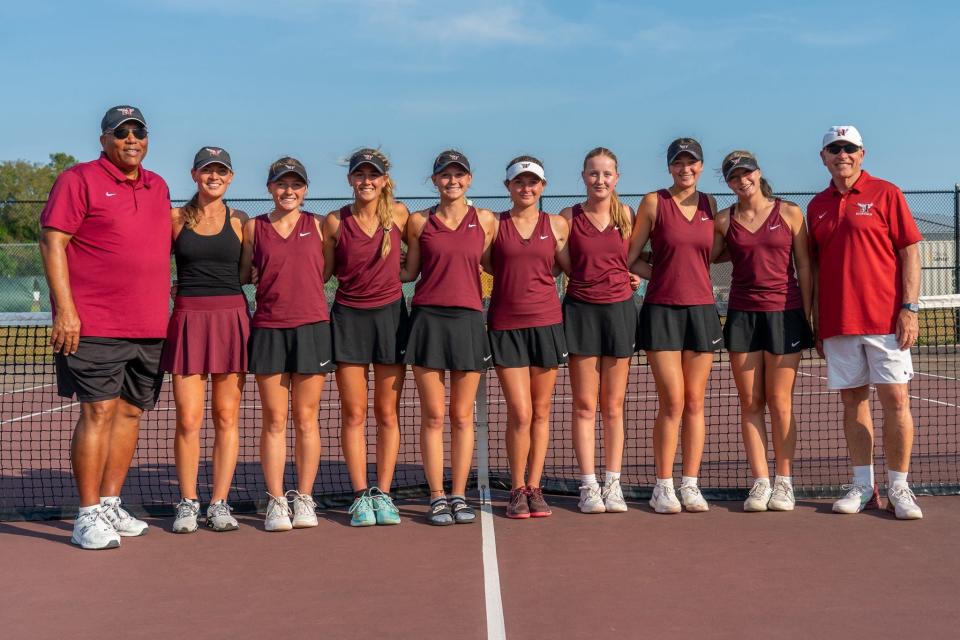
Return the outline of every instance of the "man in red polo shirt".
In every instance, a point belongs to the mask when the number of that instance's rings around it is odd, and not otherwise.
[[[834,513],[854,513],[879,506],[879,496],[873,476],[873,429],[868,386],[874,385],[882,407],[884,446],[888,476],[888,507],[899,519],[919,519],[923,515],[907,482],[914,428],[907,383],[914,376],[910,350],[918,335],[918,299],[920,287],[920,263],[917,243],[922,239],[901,191],[893,184],[873,177],[861,168],[865,153],[860,133],[852,126],[834,126],[824,135],[820,157],[833,178],[826,189],[814,197],[806,210],[816,274],[814,320],[818,351],[826,357],[828,388],[840,390],[844,411],[844,430],[853,465],[853,480],[845,496],[833,504]]]
[[[55,353],[58,390],[62,397],[77,397],[82,408],[72,441],[72,464],[81,502],[71,541],[85,549],[118,548],[121,536],[138,536],[147,533],[147,525],[121,508],[119,495],[136,447],[140,416],[156,404],[162,380],[158,365],[167,322],[170,273],[171,224],[169,190],[163,179],[140,166],[149,146],[145,119],[138,108],[122,105],[108,109],[101,122],[100,159],[79,164],[63,172],[56,181],[41,216],[42,232],[40,246],[54,310],[51,340]]]

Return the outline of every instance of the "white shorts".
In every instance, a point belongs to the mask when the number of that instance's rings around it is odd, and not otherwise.
[[[914,374],[910,350],[900,350],[895,334],[885,335],[849,335],[835,336],[824,340],[823,347],[827,365],[827,381],[829,389],[846,389],[860,387],[870,384],[904,384],[913,378]]]

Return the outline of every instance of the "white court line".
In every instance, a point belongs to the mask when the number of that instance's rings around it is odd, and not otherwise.
[[[924,376],[947,380],[956,381],[960,380],[960,378],[927,373],[923,372],[914,372],[919,376]]]
[[[30,387],[22,388],[0,393],[0,396],[12,395],[17,393],[21,393],[43,388],[54,386],[57,383],[48,383],[50,384],[39,385]]]
[[[79,402],[74,402],[69,404],[54,408],[20,416],[16,418],[0,421],[0,425],[8,424],[18,422],[30,418],[42,415],[61,411],[80,404]]]
[[[483,374],[477,400],[475,405],[477,409],[477,476],[481,499],[481,526],[486,622],[488,640],[506,640],[506,635],[497,556],[493,514],[489,485],[489,465],[488,418],[486,408],[486,375]]]

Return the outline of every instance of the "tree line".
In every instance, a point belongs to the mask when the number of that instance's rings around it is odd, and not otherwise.
[[[23,243],[36,242],[39,238],[39,216],[42,206],[28,201],[45,201],[57,176],[64,170],[78,163],[77,158],[65,153],[51,153],[47,163],[34,163],[23,160],[0,161],[0,243]]]

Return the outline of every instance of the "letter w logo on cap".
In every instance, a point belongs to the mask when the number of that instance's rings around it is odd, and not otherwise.
[[[206,148],[206,150],[210,155],[215,156],[219,156],[221,152],[221,150],[220,149],[210,148]]]
[[[122,115],[130,115],[134,112],[134,108],[117,108],[116,110]]]

